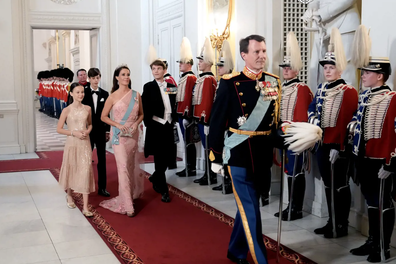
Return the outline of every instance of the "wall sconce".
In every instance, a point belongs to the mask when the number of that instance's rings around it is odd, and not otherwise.
[[[232,16],[232,12],[233,4],[234,0],[208,0],[209,12],[210,12],[211,22],[213,22],[212,34],[210,36],[210,40],[213,48],[220,52],[224,40],[230,37],[230,25]],[[219,36],[219,31],[223,30]]]

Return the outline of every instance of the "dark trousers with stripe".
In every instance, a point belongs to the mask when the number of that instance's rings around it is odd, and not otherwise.
[[[238,210],[236,216],[234,225],[228,249],[230,253],[234,255],[235,257],[243,259],[246,257],[249,250],[255,263],[256,264],[267,264],[267,255],[262,233],[262,227],[261,216],[259,206],[258,196],[254,187],[254,182],[246,180],[247,172],[246,168],[231,166],[228,167],[233,183],[233,190]]]

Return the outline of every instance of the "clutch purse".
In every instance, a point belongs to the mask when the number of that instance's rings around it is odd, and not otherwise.
[[[131,129],[129,129],[128,132],[124,133],[121,131],[120,130],[119,136],[122,137],[133,137],[133,132],[132,134]]]

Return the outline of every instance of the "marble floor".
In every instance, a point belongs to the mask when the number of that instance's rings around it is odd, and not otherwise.
[[[65,205],[65,194],[49,171],[35,171],[31,172],[0,173],[0,208],[2,213],[0,217],[0,264],[34,263],[38,264],[81,263],[111,263],[120,263],[79,210],[70,210]],[[296,221],[282,223],[282,234],[281,243],[300,253],[318,263],[366,263],[366,257],[353,256],[348,252],[351,248],[359,246],[367,239],[351,227],[349,231],[349,236],[336,239],[327,239],[313,233],[314,229],[324,225],[327,219],[321,218],[308,214],[304,214],[304,218]],[[184,167],[183,162],[178,162],[178,170],[167,170],[167,181],[176,187],[227,214],[234,217],[236,210],[233,194],[225,195],[211,190],[211,187],[198,185],[192,182],[197,177],[180,178],[174,173]],[[263,233],[276,240],[276,234],[278,219],[272,215],[278,211],[279,196],[271,196],[269,205],[261,208]],[[56,121],[39,113],[41,120],[49,126],[42,126],[42,131],[51,131],[56,134]],[[0,155],[0,160],[37,158],[36,153],[17,155]],[[54,136],[49,133],[43,134],[38,130],[37,136],[38,140]],[[150,173],[154,170],[153,164],[145,164],[141,167]],[[396,250],[392,248],[391,255],[396,257]],[[395,257],[386,263],[396,263]],[[56,150],[49,145],[48,150]],[[196,176],[201,177],[202,172]]]

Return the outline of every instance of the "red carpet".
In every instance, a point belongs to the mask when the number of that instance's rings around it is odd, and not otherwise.
[[[169,264],[196,264],[200,263],[219,264],[232,264],[226,257],[227,248],[233,225],[233,219],[194,198],[172,186],[170,188],[171,203],[165,204],[160,201],[160,195],[153,191],[147,179],[145,186],[145,193],[143,198],[136,201],[135,207],[138,213],[136,217],[130,218],[125,215],[116,214],[97,206],[104,198],[93,193],[90,197],[90,203],[95,214],[93,218],[89,219],[91,223],[122,263]],[[37,154],[42,158],[34,160],[12,161],[0,161],[0,172],[35,170],[50,169],[54,176],[58,178],[62,155],[62,151],[56,152],[42,152]],[[118,183],[114,156],[108,152],[107,159],[108,191],[115,197],[118,192]],[[280,263],[315,263],[285,247],[282,247]],[[276,242],[264,236],[265,243],[267,248],[269,263],[276,264]],[[76,203],[82,209],[82,199],[79,195],[75,195]],[[96,176],[96,166],[94,166]]]

